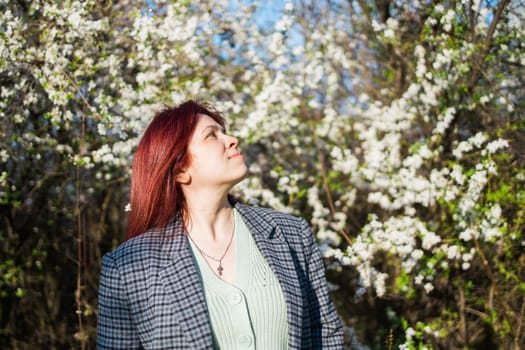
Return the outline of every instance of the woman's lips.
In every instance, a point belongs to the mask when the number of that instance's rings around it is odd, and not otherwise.
[[[229,156],[228,158],[231,158],[229,159],[234,158],[241,157],[242,159],[242,154],[239,152],[235,152],[235,153]]]

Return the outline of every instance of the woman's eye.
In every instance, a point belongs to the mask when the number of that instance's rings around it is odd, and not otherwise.
[[[216,132],[210,132],[207,137],[210,138],[216,138],[217,136]]]

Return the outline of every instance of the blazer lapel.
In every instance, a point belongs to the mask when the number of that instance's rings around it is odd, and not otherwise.
[[[302,332],[303,305],[302,292],[298,279],[297,268],[294,263],[294,253],[291,249],[280,230],[279,226],[272,221],[270,216],[265,216],[255,208],[243,205],[239,203],[234,203],[235,207],[244,219],[247,226],[252,234],[257,246],[279,281],[287,304],[287,316],[289,327],[289,342],[290,348],[300,348],[300,344]]]
[[[186,335],[192,339],[192,349],[213,349],[213,339],[209,316],[202,284],[194,263],[193,257],[188,246],[182,225],[182,221],[179,215],[173,223],[174,224],[166,229],[163,245],[163,250],[169,257],[165,266],[159,271],[160,277],[173,304],[173,308],[180,326]]]

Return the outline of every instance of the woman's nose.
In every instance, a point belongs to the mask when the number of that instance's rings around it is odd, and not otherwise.
[[[226,140],[227,144],[227,147],[230,148],[237,147],[238,143],[238,139],[236,137],[230,136],[228,135]]]

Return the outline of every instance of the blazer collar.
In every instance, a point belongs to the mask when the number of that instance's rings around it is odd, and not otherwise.
[[[232,199],[231,203],[236,210],[240,213],[252,234],[256,235],[260,235],[269,240],[277,239],[283,242],[286,242],[284,235],[283,235],[279,226],[270,215],[266,215],[261,212],[261,208],[254,207],[245,205]]]
[[[195,266],[193,258],[184,231],[180,215],[177,215],[173,221],[166,228],[163,239],[162,250],[170,258],[166,260],[165,266],[159,271],[160,277],[166,289],[169,300],[173,303],[172,307],[180,326],[186,335],[191,338],[192,345],[191,348],[201,350],[213,348],[213,339],[209,316],[202,284]]]

